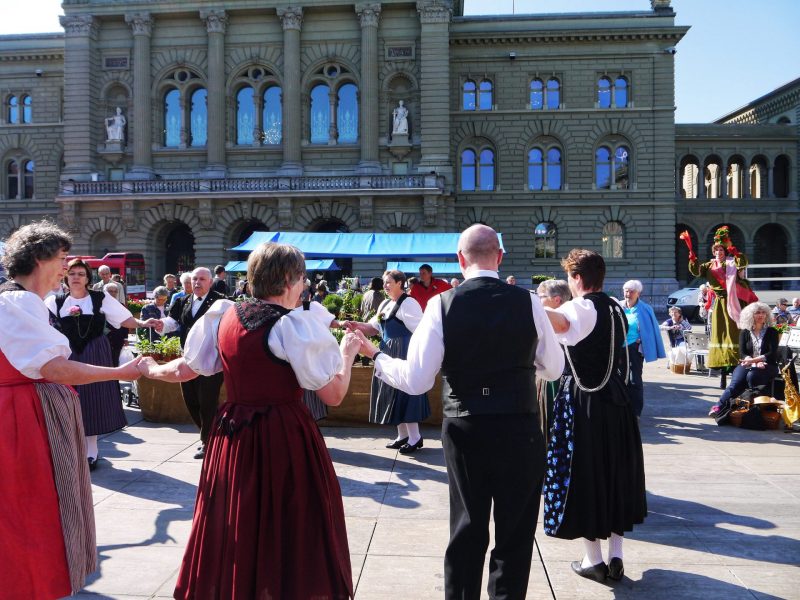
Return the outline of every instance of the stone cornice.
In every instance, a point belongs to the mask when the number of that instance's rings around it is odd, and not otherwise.
[[[277,8],[277,15],[281,20],[282,26],[284,30],[301,30],[303,15],[303,8],[294,6],[292,7],[283,7]]]
[[[154,21],[150,13],[130,13],[125,15],[125,21],[131,28],[134,36],[139,35],[152,36],[152,28]]]
[[[205,22],[208,33],[225,33],[228,21],[227,13],[224,10],[217,9],[213,10],[200,10],[200,18]]]
[[[446,0],[418,0],[417,7],[420,17],[420,22],[424,24],[449,23],[452,17],[452,4]]]
[[[723,121],[724,123],[741,124],[759,123],[763,119],[786,111],[800,103],[800,87],[766,102],[750,106],[734,116]]]
[[[658,41],[672,43],[678,42],[684,35],[684,31],[671,28],[667,29],[631,29],[611,31],[607,30],[533,31],[505,31],[474,33],[460,33],[451,29],[450,45],[478,45],[496,43],[573,43]]]
[[[370,3],[366,4],[355,4],[355,10],[360,20],[361,27],[373,26],[376,27],[378,26],[381,9],[381,5],[378,3]]]
[[[14,53],[0,53],[0,62],[44,61],[55,60],[63,60],[64,56],[64,51],[50,51],[48,52],[36,52]]]
[[[85,37],[96,38],[98,31],[98,23],[92,15],[79,15],[69,16],[63,15],[59,17],[59,21],[65,31],[66,37]]]

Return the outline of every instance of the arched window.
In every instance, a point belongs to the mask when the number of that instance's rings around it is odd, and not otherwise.
[[[180,100],[180,92],[176,89],[171,89],[164,94],[164,121],[163,125],[164,139],[164,146],[169,147],[179,147],[181,142],[181,132],[182,114]]]
[[[628,106],[628,80],[624,77],[619,77],[615,80],[614,89],[614,97],[616,108],[624,108]]]
[[[236,143],[240,145],[252,145],[254,141],[254,132],[256,128],[255,118],[254,91],[252,87],[247,86],[240,89],[236,95],[237,105],[236,127],[237,139]]]
[[[25,95],[22,99],[22,123],[32,123],[32,100],[31,96]]]
[[[543,91],[544,87],[543,82],[539,79],[533,79],[530,84],[530,108],[533,110],[541,110],[544,106],[544,95]]]
[[[487,191],[494,190],[494,152],[489,149],[485,149],[480,152],[479,167],[479,189]]]
[[[8,163],[6,171],[7,179],[6,183],[7,197],[10,201],[18,198],[20,189],[19,182],[19,164],[13,160]]]
[[[541,149],[537,148],[532,148],[528,154],[528,186],[529,190],[542,190],[544,183],[544,155]]]
[[[621,144],[615,144],[610,146],[602,145],[595,151],[595,189],[629,189],[631,180],[630,169],[631,155],[628,146]]]
[[[550,190],[560,190],[562,186],[562,176],[561,151],[557,148],[550,148],[547,153],[547,185]]]
[[[604,225],[602,239],[602,253],[605,258],[624,258],[624,229],[621,223],[617,221],[610,221]]]
[[[547,108],[553,110],[558,109],[560,105],[560,84],[559,80],[555,78],[552,78],[547,81]]]
[[[476,110],[476,106],[477,88],[475,82],[468,80],[463,83],[463,88],[462,109],[465,110],[472,111]]]
[[[596,150],[595,163],[596,161],[596,174],[595,183],[597,189],[609,189],[611,184],[611,152],[607,147],[602,146]]]
[[[263,141],[264,144],[280,144],[282,140],[282,91],[280,86],[271,86],[264,91],[262,117]]]
[[[611,108],[611,81],[606,77],[601,77],[598,82],[598,108]]]
[[[550,222],[542,222],[537,224],[534,230],[534,258],[547,259],[552,259],[556,257],[556,228],[554,224]]]
[[[617,189],[629,189],[629,149],[625,146],[618,146],[615,152],[614,159],[614,182]]]
[[[556,147],[552,147],[546,150],[537,147],[530,150],[528,154],[528,189],[534,191],[546,189],[551,190],[560,190],[562,187],[562,173],[561,160],[562,154],[560,149]]]
[[[341,86],[338,91],[337,116],[338,143],[354,143],[358,141],[358,124],[359,118],[358,113],[357,86],[351,83],[348,83]]]
[[[23,161],[24,184],[22,198],[27,199],[32,199],[34,196],[34,173],[35,163],[31,160]]]
[[[330,134],[330,110],[329,89],[328,85],[320,84],[313,88],[311,94],[311,100],[310,121],[311,143],[320,143],[324,144],[328,143]]]
[[[480,82],[479,89],[479,101],[478,106],[479,110],[492,110],[493,106],[493,85],[491,81],[487,79],[485,79]]]
[[[10,124],[15,124],[19,122],[19,101],[17,97],[13,95],[8,98],[7,103],[7,122]]]
[[[461,189],[464,191],[474,191],[476,188],[477,179],[476,166],[476,155],[474,151],[470,149],[467,149],[462,152],[461,159]]]
[[[200,146],[205,146],[207,142],[207,123],[208,119],[207,110],[207,91],[203,88],[198,88],[191,94],[191,107],[190,111],[191,125],[191,136],[190,145],[195,147]]]

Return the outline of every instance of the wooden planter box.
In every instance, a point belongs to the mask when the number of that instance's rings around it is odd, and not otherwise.
[[[373,374],[373,366],[366,366],[357,365],[352,368],[351,382],[347,393],[341,404],[337,407],[328,406],[328,417],[318,422],[321,425],[374,426],[368,420],[371,383]],[[441,376],[437,375],[434,387],[428,393],[431,415],[423,422],[427,424],[440,425],[442,420],[441,383]]]
[[[137,382],[140,409],[144,419],[151,422],[176,424],[193,422],[184,402],[179,383],[172,383],[149,379],[142,377]],[[226,390],[224,384],[221,388],[219,404],[226,402]]]

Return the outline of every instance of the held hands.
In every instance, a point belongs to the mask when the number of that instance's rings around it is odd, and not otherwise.
[[[153,321],[154,322],[152,326],[158,333],[162,332],[164,328],[164,323],[162,320],[158,319],[150,318],[147,322]]]
[[[118,379],[124,381],[135,381],[141,376],[141,372],[138,366],[142,359],[141,357],[137,357],[132,360],[122,365],[117,368],[118,374]]]
[[[145,328],[157,328],[160,323],[163,329],[163,324],[158,319],[150,318],[141,322],[140,327]]]
[[[360,342],[353,332],[348,332],[343,337],[340,344],[340,347],[343,357],[352,361],[358,353],[360,346]]]
[[[139,358],[138,367],[139,374],[148,378],[155,378],[155,369],[157,369],[159,365],[153,358],[148,356],[140,359]]]
[[[370,358],[370,359],[374,357],[378,350],[370,341],[361,330],[356,330],[354,334],[360,345],[358,352],[363,356]]]

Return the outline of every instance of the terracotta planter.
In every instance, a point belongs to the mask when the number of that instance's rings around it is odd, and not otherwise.
[[[143,377],[138,380],[138,388],[139,404],[143,418],[151,422],[176,424],[193,422],[184,402],[179,383],[171,383],[148,379]],[[223,384],[220,393],[220,404],[226,402],[226,390]]]
[[[373,366],[367,366],[356,365],[352,369],[350,386],[346,395],[339,407],[328,407],[328,417],[318,422],[321,425],[374,426],[368,421],[370,392],[373,372]],[[438,374],[434,386],[428,393],[431,411],[431,416],[424,422],[428,424],[437,425],[441,424],[442,418],[441,386],[441,378]]]

